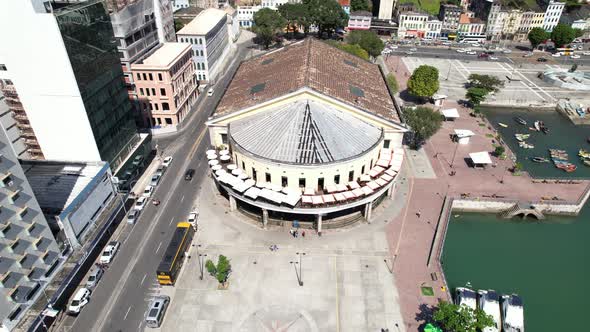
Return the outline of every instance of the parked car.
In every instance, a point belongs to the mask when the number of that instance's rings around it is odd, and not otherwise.
[[[464,53],[467,51],[464,49],[457,49],[456,52],[459,53]]]
[[[413,52],[417,52],[418,51],[417,48],[412,48],[408,51]]]
[[[146,318],[146,325],[151,328],[159,328],[162,322],[170,301],[170,297],[165,295],[160,295],[155,297],[150,303]]]
[[[194,175],[195,171],[194,169],[189,169],[185,172],[185,176],[184,177],[186,181],[191,181]]]
[[[523,57],[532,57],[534,55],[533,52],[528,52],[524,54]]]
[[[488,58],[489,56],[489,54],[485,53],[481,53],[477,56],[480,58]]]
[[[475,55],[478,53],[474,51],[467,51],[466,54],[471,55]]]
[[[209,88],[209,90],[207,92],[207,96],[211,96],[215,93],[214,92],[213,88]]]
[[[160,165],[154,174],[161,176],[163,176],[164,173],[166,169],[167,168],[162,165]]]
[[[147,197],[146,198],[151,196],[154,190],[154,187],[151,185],[147,185],[149,186],[146,186],[142,195],[143,197]]]
[[[89,289],[85,288],[80,288],[75,294],[69,306],[68,307],[68,314],[73,315],[78,315],[81,311],[84,306],[88,303],[90,298],[91,292]]]
[[[578,59],[582,57],[579,55],[574,55],[576,54],[570,56],[571,59]]]
[[[120,243],[116,241],[111,241],[105,248],[103,251],[99,260],[101,264],[110,264],[114,258],[114,257],[118,251],[119,247],[120,247]]]
[[[95,288],[98,283],[98,282],[102,277],[104,273],[103,269],[97,266],[96,266],[91,269],[86,282],[86,288],[90,289]]]
[[[139,165],[143,159],[143,156],[141,155],[139,155],[135,157],[132,163],[134,164],[132,165]]]
[[[162,174],[158,174],[158,172],[157,172],[152,176],[151,180],[150,185],[154,187],[158,185],[161,178]]]
[[[127,223],[130,224],[134,224],[137,220],[140,214],[140,210],[136,209],[131,209],[133,210],[130,210],[127,216]]]
[[[502,51],[502,53],[507,54],[509,54],[513,52],[509,49],[506,49]]]
[[[586,51],[582,53],[584,56],[589,56],[590,55],[590,51]]]
[[[491,60],[495,60],[493,61],[498,60],[498,57],[494,56],[493,56],[489,56],[488,59]]]
[[[187,220],[196,230],[197,227],[197,222],[199,214],[198,210],[194,210],[189,213]]]
[[[541,57],[537,59],[537,62],[547,62],[547,59],[542,57]]]
[[[167,167],[169,167],[173,159],[173,157],[172,156],[168,156],[166,157],[165,157],[162,163],[162,166]]]
[[[552,57],[559,57],[562,55],[559,53],[556,53],[552,54]]]
[[[145,206],[147,202],[148,199],[149,198],[141,196],[143,197],[139,197],[135,203],[134,208],[134,210],[138,210],[141,211]]]

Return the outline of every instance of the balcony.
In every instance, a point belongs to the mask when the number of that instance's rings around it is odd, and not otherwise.
[[[15,113],[13,114],[13,118],[18,121],[24,121],[28,122],[28,118],[25,114],[18,112],[20,113]]]
[[[38,147],[39,145],[38,141],[35,139],[25,139],[24,142],[27,146],[33,146]]]
[[[21,122],[17,123],[17,127],[22,130],[32,129],[31,125],[29,124],[31,123],[19,123]]]

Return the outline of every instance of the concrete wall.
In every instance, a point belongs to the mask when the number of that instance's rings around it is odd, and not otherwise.
[[[511,202],[488,201],[464,200],[456,199],[453,202],[452,209],[454,210],[466,212],[484,212],[497,213],[507,209],[514,205],[517,201]]]

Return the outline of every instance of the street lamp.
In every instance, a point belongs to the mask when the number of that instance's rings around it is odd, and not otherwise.
[[[208,254],[203,254],[199,253],[199,249],[201,246],[199,243],[197,246],[197,251],[199,264],[200,272],[200,280],[203,280],[204,269],[204,265],[203,263],[204,257],[208,256],[206,255]]]
[[[302,265],[302,256],[303,256],[307,253],[302,252],[300,253],[298,252],[295,254],[299,256],[299,261],[290,261],[290,265],[291,263],[294,267],[296,274],[299,286],[303,286],[302,273],[301,269]],[[299,265],[299,270],[297,269],[297,265]]]

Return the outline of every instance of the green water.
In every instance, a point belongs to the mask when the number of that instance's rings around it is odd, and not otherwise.
[[[524,110],[502,109],[486,109],[484,113],[512,150],[517,156],[518,161],[522,163],[525,170],[532,176],[536,178],[590,178],[590,167],[583,164],[578,156],[578,151],[582,148],[590,151],[590,144],[586,141],[590,134],[590,126],[576,126],[556,111],[537,111],[533,112]],[[572,174],[556,168],[552,163],[536,163],[530,160],[536,156],[549,158],[548,148],[565,149],[569,155],[569,161],[579,167]],[[515,133],[531,134],[527,142],[534,145],[535,149],[524,149],[519,147],[514,135]],[[538,132],[529,130],[536,120],[544,121],[550,131],[548,135]],[[521,125],[513,120],[517,116],[527,120],[527,125]],[[499,122],[507,124],[509,128],[504,128],[498,125]]]
[[[587,311],[590,292],[590,205],[587,205],[578,217],[551,217],[541,222],[529,220],[507,221],[490,214],[461,213],[452,217],[448,229],[442,261],[445,274],[451,290],[470,282],[474,289],[493,289],[501,293],[517,293],[522,296],[525,307],[525,330],[534,332],[581,331],[579,327],[587,324],[590,320]]]

